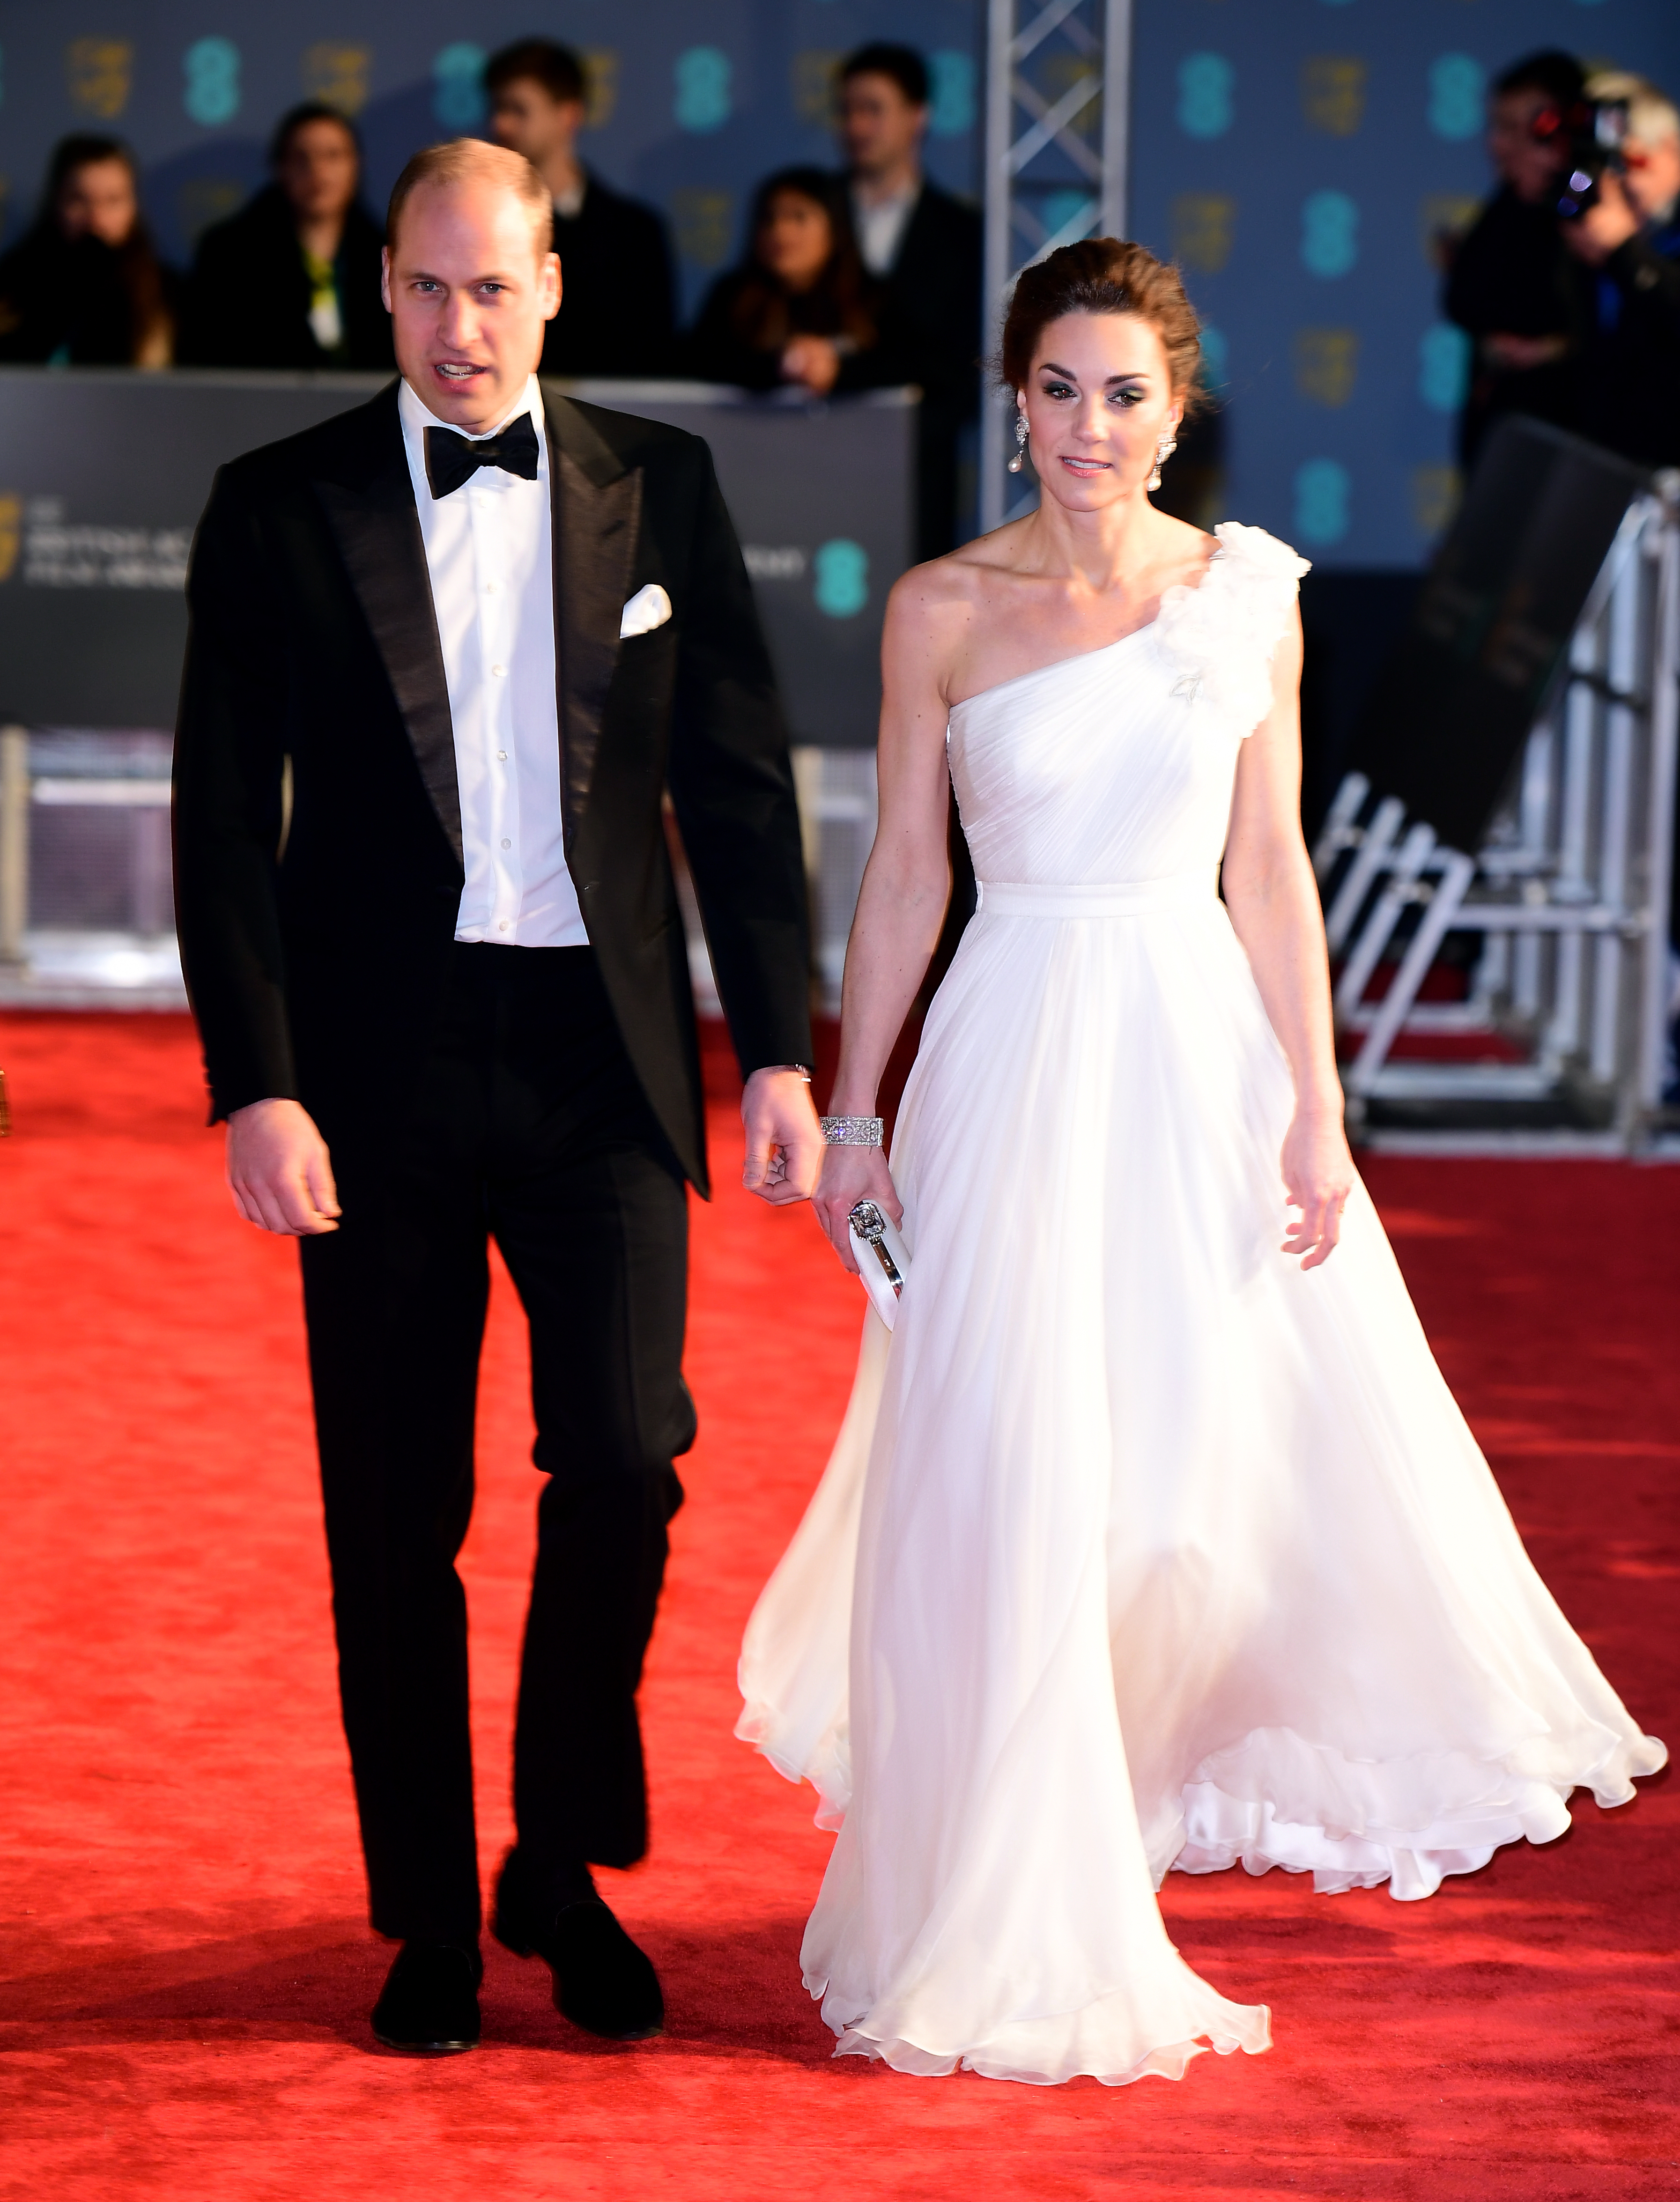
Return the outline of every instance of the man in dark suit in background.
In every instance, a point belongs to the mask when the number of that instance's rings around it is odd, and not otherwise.
[[[570,49],[533,37],[493,54],[485,70],[492,132],[499,143],[523,155],[543,177],[554,203],[554,247],[563,269],[564,300],[545,339],[541,372],[554,376],[656,377],[671,372],[675,332],[673,263],[664,224],[652,209],[611,191],[577,158],[576,140],[587,114],[588,87],[582,62]]]
[[[373,2017],[378,2039],[409,2053],[449,2053],[477,2040],[480,1911],[463,1588],[454,1567],[472,1510],[475,1398],[493,1235],[527,1310],[542,1496],[515,1740],[516,1846],[501,1871],[493,1930],[509,1947],[549,1960],[560,2009],[598,2034],[638,2040],[661,2027],[655,1972],[596,1894],[589,1866],[632,1864],[645,1847],[645,1794],[635,1696],[695,1416],[682,1377],[687,1183],[706,1189],[703,1096],[686,945],[660,813],[668,787],[680,822],[745,1083],[748,1186],[780,1204],[810,1191],[822,1146],[811,1104],[805,891],[787,739],[743,562],[701,440],[634,417],[543,397],[533,371],[562,289],[543,180],[512,152],[466,139],[416,156],[392,193],[386,281],[402,380],[366,404],[221,470],[195,545],[176,770],[177,901],[182,952],[236,1204],[251,1223],[299,1238],[345,1716],[376,1930],[403,1943]]]
[[[869,271],[887,282],[895,304],[917,339],[923,396],[919,436],[917,557],[925,561],[954,547],[958,524],[958,445],[962,428],[977,416],[981,344],[981,224],[976,212],[925,179],[920,154],[929,117],[929,79],[923,57],[908,46],[875,42],[854,51],[841,67],[839,115],[856,235]]]

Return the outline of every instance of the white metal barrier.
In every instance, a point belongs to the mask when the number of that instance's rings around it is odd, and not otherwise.
[[[1314,850],[1332,958],[1341,960],[1335,998],[1338,1028],[1359,1045],[1343,1075],[1351,1114],[1373,1144],[1474,1146],[1544,1143],[1600,1151],[1648,1151],[1665,1144],[1662,1092],[1671,964],[1669,935],[1680,670],[1680,474],[1631,505],[1575,631],[1553,702],[1529,738],[1514,786],[1481,848],[1472,854],[1441,845],[1432,827],[1355,773],[1342,781]],[[1481,948],[1463,1001],[1420,999],[1428,974],[1450,933],[1479,935]],[[1504,1059],[1433,1060],[1394,1053],[1402,1035],[1497,1035]],[[1406,1109],[1434,1123],[1397,1127]]]
[[[181,1008],[186,1001],[174,928],[170,839],[169,735],[162,732],[109,733],[0,728],[0,1003],[36,1006]]]

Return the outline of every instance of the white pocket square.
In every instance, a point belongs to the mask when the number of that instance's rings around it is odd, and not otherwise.
[[[623,606],[619,633],[621,640],[647,633],[667,622],[672,615],[672,604],[667,593],[660,585],[649,584],[639,590]]]

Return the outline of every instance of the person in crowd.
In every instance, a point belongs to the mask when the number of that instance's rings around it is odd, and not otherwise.
[[[846,191],[839,180],[816,168],[799,166],[779,171],[759,185],[750,216],[746,258],[713,284],[687,344],[687,364],[697,378],[760,391],[795,384],[818,397],[917,380],[917,348],[887,286],[865,270],[852,232]]]
[[[1496,79],[1490,99],[1488,148],[1500,185],[1453,254],[1443,297],[1445,313],[1473,340],[1474,356],[1467,397],[1459,422],[1459,450],[1462,466],[1469,472],[1493,422],[1501,414],[1518,411],[1568,428],[1579,426],[1580,356],[1588,321],[1587,285],[1559,233],[1555,203],[1565,148],[1559,138],[1536,135],[1536,122],[1547,113],[1565,110],[1582,97],[1584,74],[1572,56],[1545,50],[1520,59]]]
[[[840,101],[840,129],[853,224],[864,268],[886,286],[918,345],[918,379],[923,389],[918,463],[918,558],[928,559],[952,549],[958,533],[958,447],[961,431],[978,411],[978,357],[981,348],[981,227],[976,212],[930,182],[923,173],[921,156],[929,115],[929,79],[922,56],[908,46],[876,42],[853,51],[841,68]]]
[[[611,190],[580,162],[575,145],[587,111],[588,86],[583,62],[569,48],[535,37],[508,46],[492,56],[485,70],[492,133],[498,143],[523,155],[544,178],[554,202],[554,248],[563,265],[563,300],[545,340],[541,372],[559,376],[655,376],[669,372],[675,338],[673,261],[664,224],[655,210]]]
[[[18,362],[166,367],[174,356],[180,286],[175,273],[159,258],[140,213],[134,157],[120,139],[80,133],[61,139],[51,156],[38,215],[26,237],[0,260],[0,360]]]
[[[185,364],[245,368],[384,370],[393,364],[388,319],[380,297],[381,228],[360,202],[362,148],[352,122],[330,104],[309,101],[292,109],[280,122],[268,150],[273,180],[233,217],[208,229],[200,243],[191,279],[180,357]]]
[[[1595,199],[1579,216],[1561,224],[1565,243],[1591,274],[1593,315],[1583,362],[1584,433],[1594,441],[1648,466],[1680,466],[1680,110],[1655,88],[1636,77],[1606,74],[1588,83],[1588,97],[1595,101],[1627,101],[1628,121],[1621,168],[1606,169]]]

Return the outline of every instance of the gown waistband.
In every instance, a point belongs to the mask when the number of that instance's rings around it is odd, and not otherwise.
[[[1199,869],[1135,882],[1087,884],[978,882],[978,912],[990,916],[1062,919],[1123,917],[1210,904],[1214,898],[1214,880],[1211,871]]]

